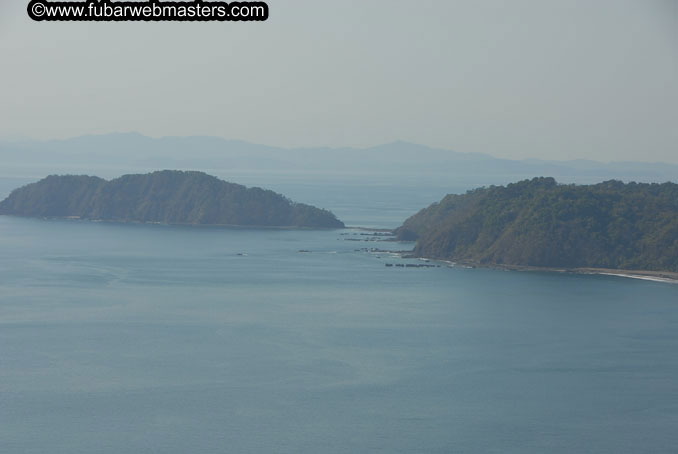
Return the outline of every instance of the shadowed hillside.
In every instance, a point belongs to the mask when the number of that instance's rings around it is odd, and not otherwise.
[[[0,214],[39,217],[78,217],[83,219],[121,221],[154,222],[173,224],[187,224],[325,228],[339,228],[344,226],[331,212],[308,205],[292,202],[283,196],[272,191],[259,188],[251,188],[227,182],[201,172],[171,171],[167,170],[146,174],[126,175],[110,181],[90,176],[49,176],[40,181],[15,190],[0,205]]]
[[[615,180],[593,185],[560,185],[552,178],[536,178],[508,185],[477,189],[462,195],[450,195],[408,219],[397,231],[399,239],[416,241],[415,252],[418,256],[488,264],[554,267],[583,267],[678,271],[678,185],[673,183],[655,184],[623,183]]]

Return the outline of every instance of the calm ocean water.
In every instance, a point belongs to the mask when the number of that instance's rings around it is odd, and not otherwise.
[[[457,268],[403,269],[383,266],[404,261],[388,254],[355,250],[370,247],[401,249],[408,245],[345,240],[366,238],[357,231],[248,230],[25,219],[0,216],[0,452],[7,453],[406,453],[507,453],[602,453],[675,452],[678,439],[678,286],[609,276],[583,276]],[[355,188],[325,187],[324,192],[282,181],[270,186],[296,199],[333,209],[349,225],[392,226],[441,196],[436,188],[410,193],[387,187]]]

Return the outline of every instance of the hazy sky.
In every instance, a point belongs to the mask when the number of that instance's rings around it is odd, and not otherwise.
[[[0,137],[56,138],[117,131],[136,131],[153,136],[176,135],[210,135],[280,146],[368,146],[400,139],[460,151],[488,153],[499,157],[518,158],[678,161],[678,0],[519,1],[271,0],[269,21],[250,23],[35,23],[26,15],[27,0],[0,0]]]

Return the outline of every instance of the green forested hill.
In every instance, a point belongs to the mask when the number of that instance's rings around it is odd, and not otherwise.
[[[83,176],[51,176],[13,191],[0,205],[0,214],[40,217],[79,217],[85,219],[120,221],[157,222],[173,224],[205,224],[257,226],[337,228],[344,226],[331,212],[308,205],[292,202],[283,196],[272,191],[229,183],[201,172],[169,171],[160,171],[149,174],[139,175],[128,175],[109,181],[97,177]]]
[[[581,267],[678,271],[678,185],[673,183],[655,184],[624,183],[617,181],[609,181],[594,185],[560,185],[552,178],[536,178],[504,186],[494,186],[474,190],[462,195],[449,195],[408,219],[396,232],[401,240],[416,240],[415,254],[419,256],[488,264],[554,267]]]

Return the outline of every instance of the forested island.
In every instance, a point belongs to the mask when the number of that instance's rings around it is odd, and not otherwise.
[[[659,184],[625,183],[613,180],[593,185],[561,185],[552,178],[542,177],[503,186],[493,186],[473,190],[461,195],[449,195],[408,219],[395,232],[400,240],[416,240],[414,251],[415,256],[484,265],[577,268],[599,268],[625,270],[649,270],[678,272],[678,184],[670,183]]]
[[[221,180],[202,172],[165,170],[146,174],[127,175],[108,181],[99,177],[78,175],[49,176],[39,181],[14,190],[0,205],[0,214],[39,217],[77,218],[93,220],[181,224],[311,228],[341,228],[345,225],[329,211],[300,203],[296,203],[275,192],[255,187],[251,188]]]

